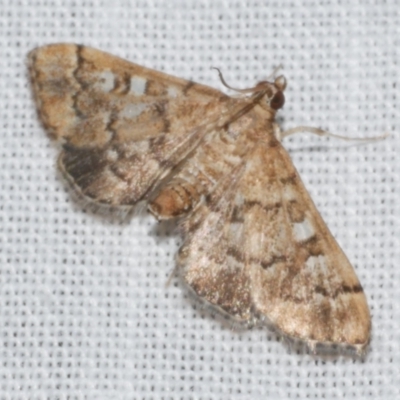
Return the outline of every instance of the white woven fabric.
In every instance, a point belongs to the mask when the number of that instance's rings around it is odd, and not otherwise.
[[[399,52],[399,7],[397,1],[361,0],[350,2],[332,0],[272,1],[122,1],[0,0],[0,110],[2,130],[0,152],[0,399],[366,399],[400,399],[400,233]],[[149,216],[139,216],[123,221],[87,211],[72,199],[71,192],[54,168],[57,152],[38,122],[28,83],[25,62],[26,53],[34,47],[55,42],[75,42],[96,47],[144,65],[223,89],[213,66],[220,67],[231,86],[248,87],[267,76],[281,62],[287,80],[286,104],[280,115],[283,126],[314,125],[342,135],[365,137],[390,132],[391,136],[384,141],[362,145],[303,134],[284,141],[306,185],[331,230],[351,260],[364,287],[372,313],[373,335],[369,353],[363,361],[346,357],[328,358],[292,351],[276,335],[261,329],[236,332],[187,297],[177,278],[166,288],[166,281],[174,266],[173,256],[179,245],[179,238],[171,234],[171,226],[160,226]]]

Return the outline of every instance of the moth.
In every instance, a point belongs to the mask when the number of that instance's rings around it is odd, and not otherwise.
[[[28,61],[33,92],[39,116],[50,137],[63,144],[58,164],[62,172],[80,194],[94,202],[115,206],[133,206],[139,202],[146,202],[149,210],[159,221],[177,218],[184,242],[177,256],[177,264],[181,277],[197,296],[238,322],[270,324],[284,335],[304,342],[313,348],[317,343],[349,346],[361,352],[369,342],[371,322],[366,298],[352,266],[323,221],[280,140],[285,135],[275,121],[276,112],[284,105],[285,78],[280,76],[270,81],[262,81],[238,96],[231,97],[215,89],[146,68],[92,48],[73,44],[54,44],[34,49],[28,56]]]

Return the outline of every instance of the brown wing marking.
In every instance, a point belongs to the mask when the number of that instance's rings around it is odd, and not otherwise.
[[[285,150],[279,145],[272,147],[261,143],[246,160],[241,173],[231,190],[221,190],[212,196],[188,218],[184,225],[186,237],[179,259],[183,278],[198,294],[217,307],[241,320],[253,318],[265,319],[273,324],[286,335],[311,342],[347,344],[362,348],[368,343],[370,332],[370,317],[364,293],[352,267],[316,210]]]
[[[142,199],[192,151],[220,117],[222,104],[226,103],[227,96],[216,90],[139,66],[108,54],[88,47],[66,44],[57,44],[34,49],[28,59],[33,89],[40,117],[45,127],[53,138],[62,139],[64,149],[59,161],[61,169],[77,189],[92,200],[113,205],[131,205]]]

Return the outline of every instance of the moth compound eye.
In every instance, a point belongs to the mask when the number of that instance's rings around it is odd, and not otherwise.
[[[282,108],[285,102],[285,98],[283,93],[282,91],[278,91],[272,98],[270,101],[270,107],[274,109],[275,110]]]

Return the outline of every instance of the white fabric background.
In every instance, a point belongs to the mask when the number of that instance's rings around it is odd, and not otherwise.
[[[400,220],[399,65],[400,25],[398,1],[386,0],[218,1],[122,1],[0,0],[0,118],[1,124],[0,179],[0,399],[398,399],[400,395]],[[94,213],[74,201],[72,193],[55,169],[57,151],[38,122],[27,81],[25,56],[33,47],[56,42],[74,42],[90,45],[150,67],[223,89],[213,66],[219,66],[232,86],[247,87],[268,75],[281,62],[289,83],[286,93],[286,105],[279,115],[284,128],[307,124],[325,128],[342,135],[365,137],[391,132],[387,140],[366,145],[300,134],[284,142],[325,220],[351,260],[364,287],[372,313],[373,337],[367,357],[363,360],[346,357],[326,358],[292,350],[276,335],[261,329],[237,332],[189,299],[176,277],[168,288],[164,285],[174,266],[173,256],[180,243],[169,226],[158,226],[150,216],[143,215],[123,221]]]

